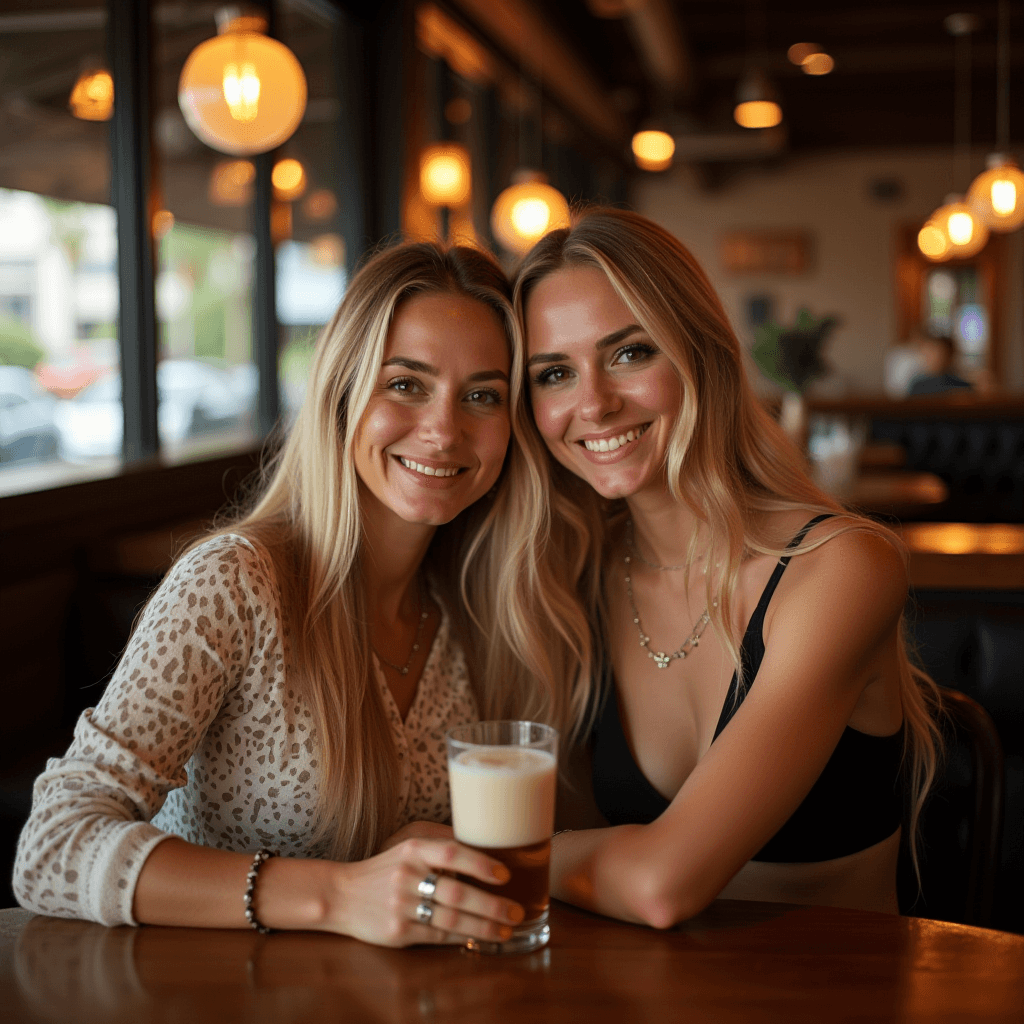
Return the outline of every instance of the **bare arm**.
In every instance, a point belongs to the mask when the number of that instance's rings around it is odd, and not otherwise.
[[[263,864],[258,875],[255,905],[260,924],[275,929],[309,929],[345,934],[382,945],[456,942],[468,935],[497,942],[510,936],[509,925],[522,921],[522,908],[509,900],[494,896],[447,876],[438,879],[432,925],[417,924],[414,912],[420,898],[415,887],[428,873],[457,872],[492,884],[509,879],[504,865],[449,839],[407,839],[364,861],[347,863],[307,859],[275,857]],[[134,917],[141,923],[177,926],[221,928],[249,928],[242,905],[252,855],[205,848],[170,837],[153,850],[142,869],[134,894]]]
[[[830,757],[867,683],[883,673],[896,671],[897,627],[908,587],[901,558],[884,539],[852,532],[791,563],[765,625],[766,654],[755,684],[730,723],[699,762],[666,811],[649,826],[628,826],[562,835],[554,841],[551,891],[561,899],[612,916],[665,928],[700,911],[785,822],[807,794]]]

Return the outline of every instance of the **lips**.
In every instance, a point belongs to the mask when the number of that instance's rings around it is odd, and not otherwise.
[[[408,469],[427,477],[454,477],[464,469],[464,467],[456,466],[431,466],[420,463],[402,456],[397,456],[402,465]]]
[[[591,452],[613,452],[633,441],[638,440],[646,431],[650,425],[649,423],[629,430],[619,435],[615,435],[598,439],[583,439],[578,442]]]

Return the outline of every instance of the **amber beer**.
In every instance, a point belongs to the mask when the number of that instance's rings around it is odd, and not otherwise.
[[[458,840],[506,864],[512,877],[503,885],[488,885],[471,878],[472,884],[520,903],[525,911],[524,921],[514,929],[512,938],[504,943],[470,943],[473,947],[495,952],[519,951],[538,948],[548,941],[549,863],[556,788],[557,733],[548,727],[528,722],[484,722],[454,730],[448,735],[449,773],[454,831]]]

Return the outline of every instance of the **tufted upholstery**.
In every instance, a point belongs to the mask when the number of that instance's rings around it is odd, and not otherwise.
[[[1024,522],[1024,422],[1011,420],[875,419],[871,426],[871,440],[895,443],[905,448],[907,468],[930,472],[943,479],[950,491],[950,499],[935,511],[939,519],[976,522]]]

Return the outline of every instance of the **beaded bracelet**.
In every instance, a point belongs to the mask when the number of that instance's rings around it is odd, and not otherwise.
[[[273,851],[263,848],[256,853],[247,875],[247,886],[244,896],[245,916],[251,927],[261,934],[268,934],[271,929],[262,925],[257,918],[253,905],[256,882],[260,869],[265,862],[275,855]]]

